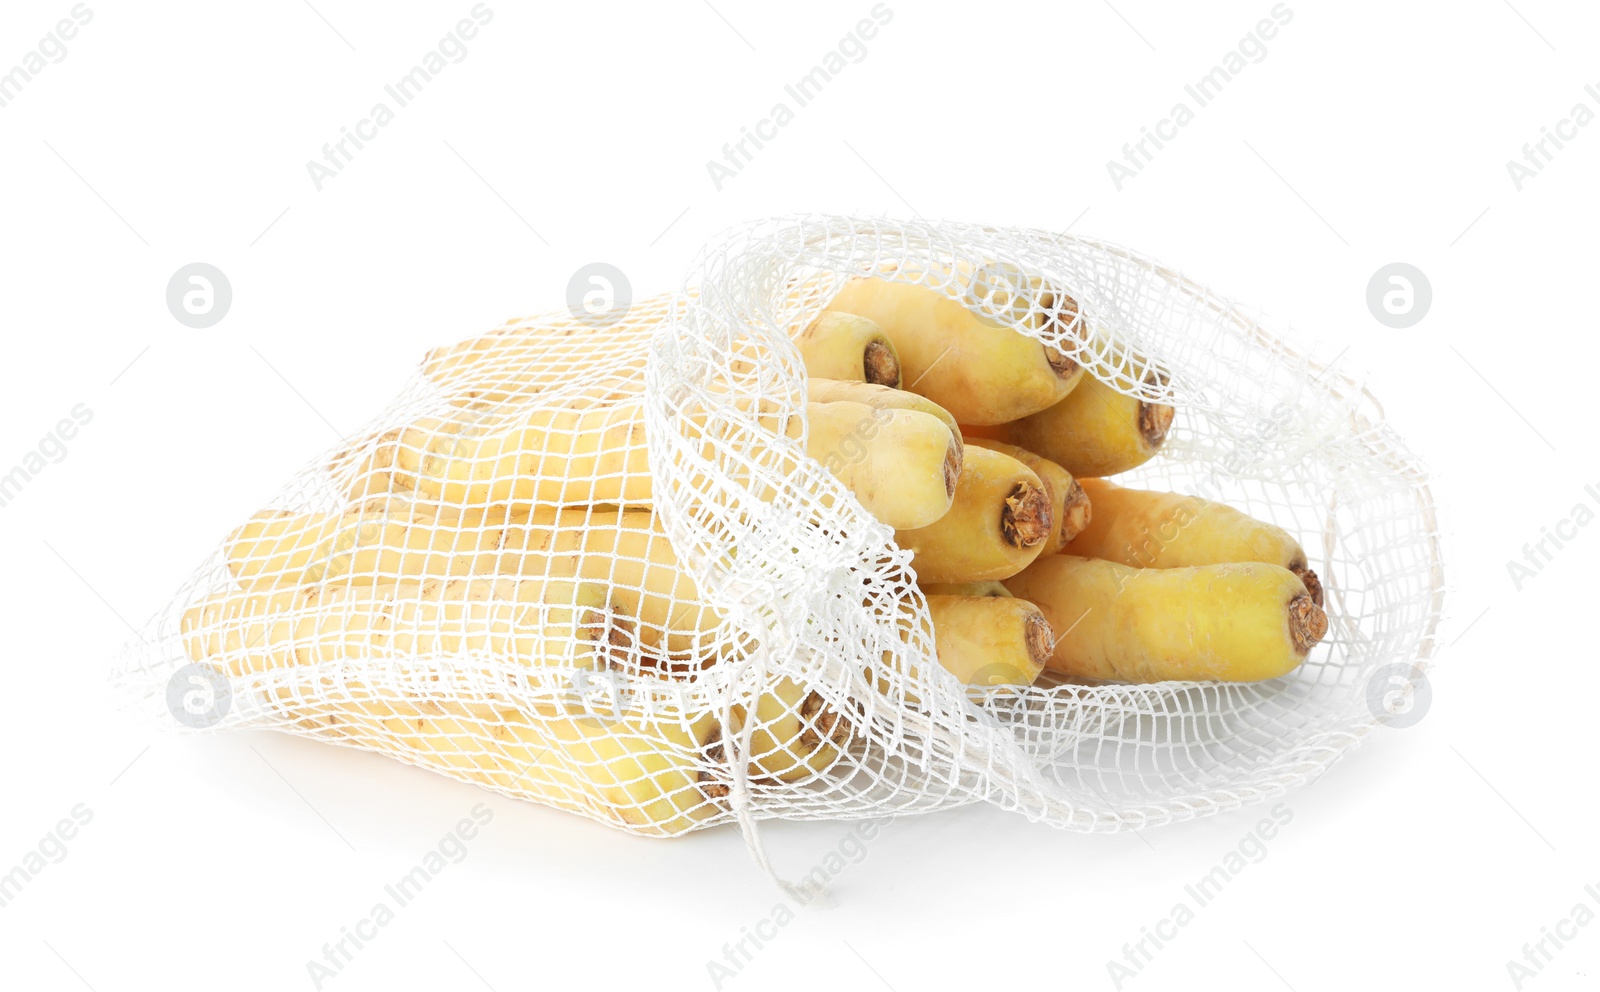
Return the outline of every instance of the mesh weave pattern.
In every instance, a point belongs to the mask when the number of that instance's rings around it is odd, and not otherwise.
[[[1288,336],[1159,264],[1113,245],[1042,231],[809,216],[764,221],[733,231],[700,252],[680,293],[645,301],[604,326],[563,313],[522,320],[434,353],[385,414],[309,467],[211,558],[124,654],[118,676],[137,698],[162,708],[173,679],[198,659],[227,673],[232,703],[218,726],[266,726],[367,748],[520,798],[550,803],[638,833],[668,836],[736,819],[865,817],[988,801],[1067,829],[1112,830],[1177,821],[1257,802],[1313,778],[1376,725],[1364,688],[1379,666],[1430,659],[1443,599],[1436,522],[1424,474],[1363,389]],[[1296,672],[1262,684],[1079,685],[1048,677],[1030,688],[964,689],[932,662],[932,630],[905,551],[805,449],[804,369],[791,343],[852,274],[920,282],[1056,347],[1123,391],[1179,410],[1162,456],[1127,475],[1129,484],[1218,498],[1299,535],[1326,587],[1330,633]]]

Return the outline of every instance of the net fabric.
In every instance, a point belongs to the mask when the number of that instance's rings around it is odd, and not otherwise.
[[[1364,390],[1297,340],[1154,261],[1112,245],[1058,233],[956,224],[797,216],[754,223],[717,239],[694,260],[683,291],[637,304],[615,321],[546,314],[434,352],[385,414],[299,474],[243,536],[233,535],[130,647],[119,668],[121,682],[165,717],[173,678],[200,655],[227,671],[231,704],[216,726],[267,726],[373,750],[517,797],[551,804],[639,833],[668,836],[735,820],[866,817],[987,801],[1064,828],[1099,832],[1173,822],[1257,802],[1313,778],[1377,725],[1365,687],[1380,666],[1429,661],[1443,601],[1437,529],[1425,475]],[[1088,685],[1048,678],[1029,688],[965,689],[934,664],[931,628],[906,554],[806,450],[804,369],[791,343],[851,275],[870,274],[931,285],[985,316],[1039,337],[1125,392],[1179,408],[1163,455],[1125,477],[1132,484],[1215,497],[1299,534],[1325,586],[1331,632],[1294,674],[1261,684]]]

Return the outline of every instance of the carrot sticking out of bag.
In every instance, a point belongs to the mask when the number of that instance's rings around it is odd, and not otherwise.
[[[1051,653],[1053,637],[1051,626],[1042,610],[1032,602],[1012,597],[949,595],[928,595],[927,602],[935,633],[938,662],[967,686],[1030,685],[1039,677]]]
[[[1039,605],[1005,594],[956,595],[929,594],[926,598],[937,664],[963,685],[980,689],[997,686],[1029,686],[1040,676],[1049,657],[1053,640],[1050,625]],[[912,687],[922,676],[918,662],[911,659],[909,672],[903,667],[907,662],[885,651],[882,671],[872,673],[879,692],[890,693],[897,682],[904,687],[907,700],[917,704],[921,694]],[[900,605],[909,615],[909,603]]]
[[[844,484],[876,519],[894,528],[920,528],[936,522],[950,510],[964,459],[964,446],[942,419],[913,409],[876,408],[857,402],[808,403],[807,451]]]
[[[896,544],[914,553],[913,567],[922,582],[973,582],[1008,578],[1023,569],[1041,553],[1053,527],[1051,500],[1037,474],[1009,455],[977,447],[967,448],[950,510],[929,526],[896,532]]]
[[[902,366],[895,346],[874,321],[854,314],[829,311],[820,315],[795,341],[810,376],[829,379],[852,380],[898,388],[902,381]]]
[[[899,356],[906,389],[920,393],[945,407],[963,424],[1002,424],[1046,408],[1070,393],[1082,377],[1082,368],[1058,349],[972,309],[938,289],[919,284],[864,277],[849,281],[829,307],[872,319],[893,342]],[[976,304],[986,300],[1024,326],[1037,329],[1075,316],[1075,303],[1035,286],[1019,273],[992,272],[975,277],[971,289]]]
[[[1253,562],[1162,569],[1140,568],[1064,554],[1044,558],[1005,583],[1015,596],[1039,604],[1059,638],[1048,662],[1049,670],[1073,677],[1141,683],[1175,680],[1259,681],[1284,675],[1295,669],[1327,631],[1327,619],[1298,577],[1284,567]]]
[[[1258,561],[1286,567],[1301,579],[1316,605],[1323,606],[1323,587],[1300,544],[1286,530],[1255,518],[1222,503],[1197,497],[1125,487],[1093,477],[1082,482],[1095,510],[1090,525],[1067,545],[1067,554],[1119,562],[1124,565],[1157,568],[1185,567],[1239,561]]]
[[[960,427],[955,417],[941,406],[928,398],[906,390],[864,382],[809,377],[807,383],[807,399],[813,403],[848,401],[865,404],[875,409],[908,409],[934,416],[946,423],[959,445],[963,441]]]
[[[656,497],[646,444],[642,403],[634,400],[594,409],[538,409],[510,424],[478,425],[429,417],[380,437],[361,468],[351,493],[365,495],[374,479],[426,502],[461,508],[505,507],[525,513],[538,504],[651,504]],[[918,527],[934,520],[949,507],[950,487],[964,457],[960,435],[941,417],[906,403],[869,405],[843,401],[807,404],[807,454],[829,468],[883,522],[892,527]],[[798,438],[804,422],[798,414],[782,415],[779,400],[741,398],[733,403],[764,430]],[[715,439],[757,444],[728,422],[701,410],[681,421],[691,440],[700,434],[708,458]]]
[[[1173,406],[1131,397],[1092,377],[1086,377],[1076,389],[1055,405],[998,429],[990,436],[1023,447],[1059,464],[1078,479],[1116,474],[1139,466],[1152,458],[1165,442],[1175,414]]]
[[[1084,489],[1067,470],[1058,464],[1017,445],[981,438],[973,438],[971,444],[1008,455],[1021,462],[1038,475],[1049,496],[1052,507],[1053,523],[1050,536],[1042,553],[1046,555],[1058,553],[1088,525],[1092,511],[1092,504]]]

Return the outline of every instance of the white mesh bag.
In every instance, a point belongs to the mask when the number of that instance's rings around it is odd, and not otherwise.
[[[1177,821],[1257,802],[1312,779],[1380,723],[1368,686],[1385,665],[1427,666],[1443,601],[1437,530],[1425,476],[1367,393],[1288,336],[1150,259],[1104,243],[1042,231],[806,216],[755,223],[724,236],[700,253],[682,290],[601,320],[562,313],[514,321],[490,334],[430,353],[417,376],[379,419],[299,474],[268,508],[234,533],[124,654],[117,679],[169,726],[268,727],[366,748],[519,798],[552,804],[637,833],[664,837],[737,820],[750,837],[759,818],[869,818],[987,801],[1067,829],[1104,832]],[[1080,684],[1047,677],[1031,687],[965,688],[933,662],[931,626],[906,553],[804,447],[804,369],[791,342],[851,275],[925,282],[980,313],[1043,339],[1089,369],[1178,408],[1163,455],[1127,476],[1129,483],[1217,498],[1299,534],[1325,587],[1330,633],[1291,675],[1261,683]],[[1017,309],[1005,272],[1049,281],[1077,302],[1048,323]]]

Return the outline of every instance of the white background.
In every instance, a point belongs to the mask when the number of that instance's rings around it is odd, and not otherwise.
[[[958,219],[1089,233],[1139,248],[1319,339],[1369,380],[1395,427],[1428,462],[1447,517],[1451,616],[1425,720],[1383,731],[1287,803],[1294,816],[1254,864],[1125,987],[1191,989],[1514,988],[1505,966],[1600,884],[1593,797],[1594,577],[1600,527],[1587,527],[1518,591],[1505,566],[1600,487],[1593,432],[1597,126],[1588,126],[1518,191],[1505,166],[1600,84],[1600,11],[1550,0],[1474,0],[1461,4],[1289,1],[1294,20],[1138,175],[1117,191],[1105,168],[1268,14],[1271,2],[890,3],[893,21],[719,193],[705,168],[870,12],[868,0],[539,5],[490,0],[493,22],[320,193],[305,168],[470,11],[471,3],[304,2],[113,4],[90,0],[94,20],[0,111],[0,474],[11,469],[79,402],[94,419],[0,514],[5,628],[0,873],[11,869],[80,802],[94,819],[0,914],[0,985],[32,989],[312,989],[305,968],[480,800],[495,817],[454,864],[325,988],[713,988],[706,964],[780,902],[731,829],[658,843],[508,800],[379,758],[269,733],[174,737],[116,712],[105,679],[112,656],[235,523],[256,509],[307,459],[383,407],[425,349],[561,303],[572,272],[597,259],[623,268],[639,296],[673,288],[699,244],[733,222],[800,211]],[[804,910],[726,989],[1113,988],[1106,968],[1249,832],[1264,808],[1136,835],[1080,836],[980,806],[888,824],[836,882],[833,908]],[[206,331],[180,326],[163,303],[168,277],[194,260],[218,265],[232,279],[232,312]],[[1432,282],[1432,311],[1408,330],[1383,327],[1364,302],[1369,276],[1394,260],[1418,265]],[[0,9],[0,73],[26,57],[72,4],[13,0]],[[789,823],[764,832],[779,871],[798,877],[841,841],[842,825]],[[1600,973],[1600,924],[1590,924],[1523,988],[1593,988]]]

